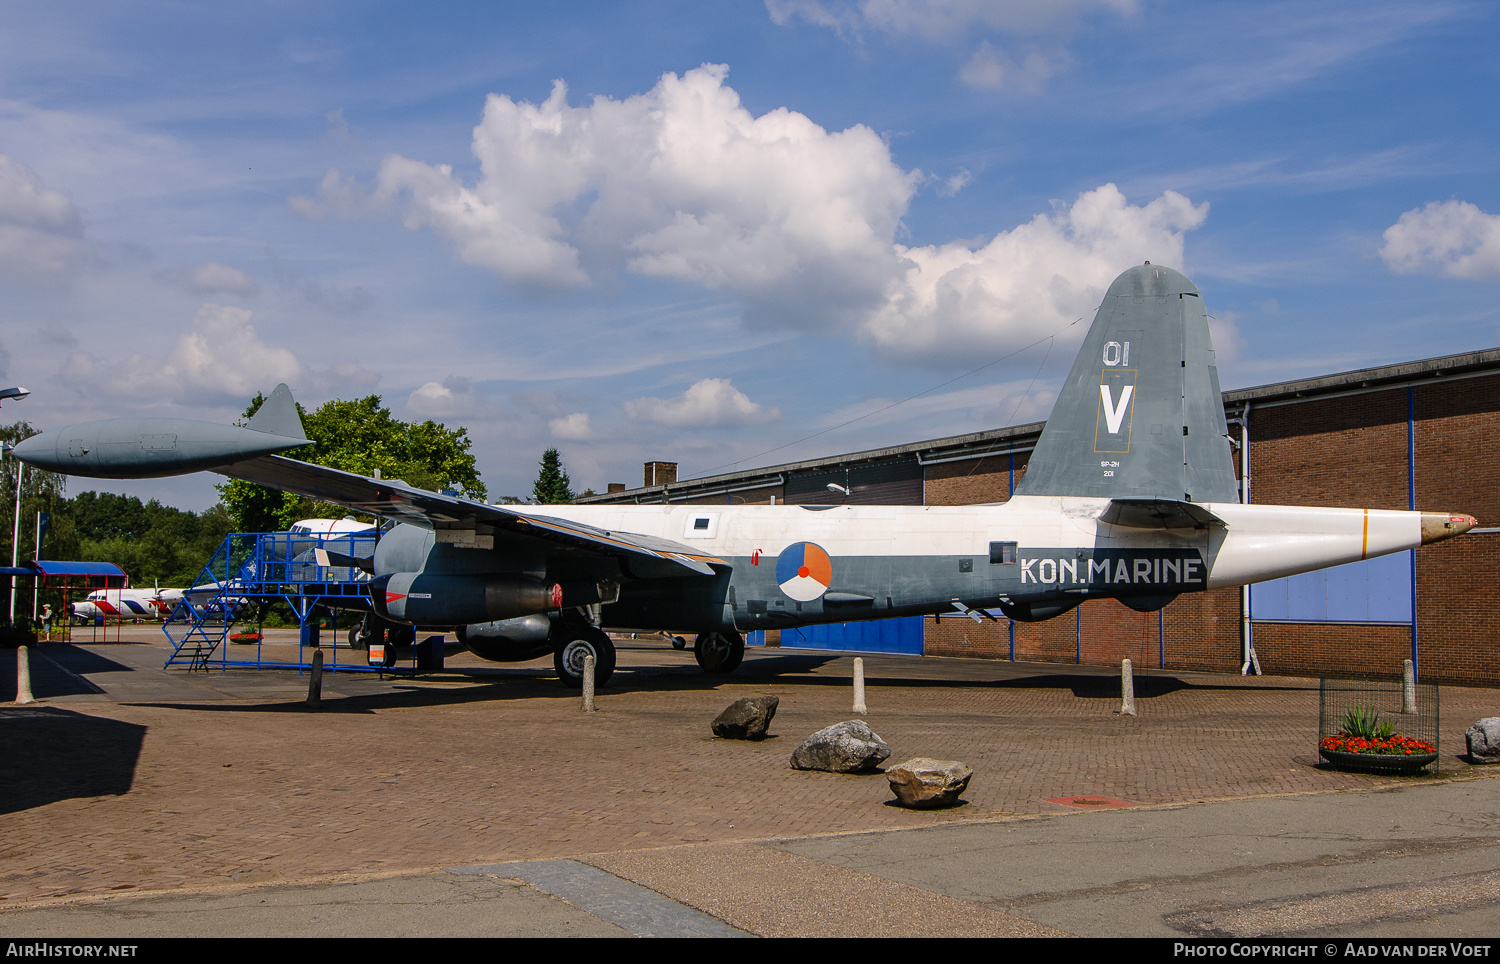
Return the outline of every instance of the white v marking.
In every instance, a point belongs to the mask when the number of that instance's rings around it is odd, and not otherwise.
[[[1119,434],[1124,415],[1127,410],[1134,386],[1130,385],[1124,386],[1118,406],[1114,405],[1110,385],[1100,385],[1101,395],[1107,427],[1109,434]]]

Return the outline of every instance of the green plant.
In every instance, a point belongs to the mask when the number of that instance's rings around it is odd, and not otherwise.
[[[1373,707],[1361,706],[1353,706],[1342,715],[1340,726],[1340,733],[1353,737],[1360,737],[1368,739],[1375,738],[1379,724],[1379,714]],[[1385,736],[1389,736],[1394,730],[1394,726]]]

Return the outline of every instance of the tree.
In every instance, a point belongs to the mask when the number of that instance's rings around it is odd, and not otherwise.
[[[137,497],[88,491],[61,503],[53,517],[54,528],[61,519],[70,521],[76,531],[77,555],[59,555],[53,547],[46,550],[50,558],[115,562],[125,570],[133,587],[191,585],[232,527],[228,511],[221,505],[214,506],[200,515],[160,504],[154,499],[143,504]]]
[[[570,488],[570,480],[562,465],[560,455],[556,448],[549,448],[544,453],[541,461],[539,474],[533,488],[533,497],[540,504],[562,504],[571,502],[574,496]]]
[[[404,422],[394,418],[379,396],[372,395],[354,401],[331,400],[310,414],[298,405],[306,435],[315,444],[287,453],[288,457],[370,476],[378,470],[382,478],[400,480],[417,488],[454,491],[469,498],[484,500],[487,494],[476,467],[465,428],[450,430],[434,421]],[[235,480],[217,487],[238,531],[283,531],[302,518],[343,516],[349,512],[345,508]],[[265,398],[258,393],[244,412],[247,419],[257,411]]]

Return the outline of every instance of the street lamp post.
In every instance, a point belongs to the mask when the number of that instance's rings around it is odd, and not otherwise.
[[[28,648],[25,644],[18,646],[16,675],[17,679],[16,704],[23,705],[34,701],[31,689]],[[20,512],[24,463],[17,461],[17,475],[12,568],[17,568],[18,562]],[[29,391],[19,387],[0,389],[0,401],[23,398],[29,395]],[[9,612],[10,626],[14,631],[15,601],[17,578],[12,574]],[[10,453],[14,446],[8,442],[4,446],[6,452]]]
[[[13,548],[12,569],[17,568],[19,559],[18,553],[21,510],[22,486],[25,465],[17,460],[17,477],[13,534]],[[17,588],[17,576],[12,573],[9,612],[9,620],[13,627],[15,618],[15,599]]]

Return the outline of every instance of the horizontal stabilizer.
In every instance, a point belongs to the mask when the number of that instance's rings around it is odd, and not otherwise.
[[[1099,517],[1099,521],[1109,525],[1145,529],[1199,529],[1215,527],[1226,528],[1226,522],[1202,506],[1194,503],[1173,500],[1114,498]]]
[[[324,568],[353,568],[364,572],[374,574],[373,557],[358,557],[331,551],[321,548],[313,549],[313,558],[317,565]],[[301,555],[295,561],[305,561]]]

